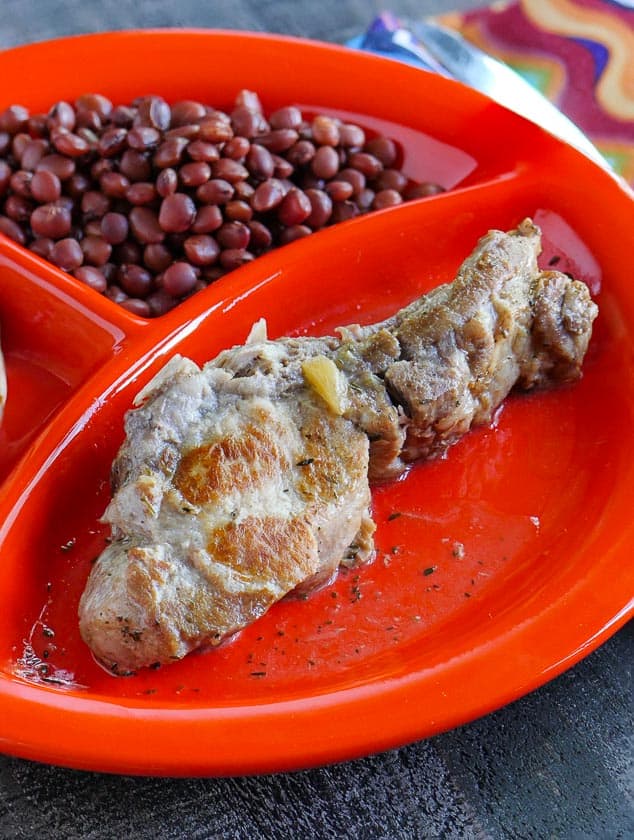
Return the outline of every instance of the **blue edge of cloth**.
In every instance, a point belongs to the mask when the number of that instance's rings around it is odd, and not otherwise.
[[[412,44],[416,43],[415,38],[399,20],[391,12],[384,12],[376,17],[371,23],[366,32],[347,41],[346,46],[375,54],[383,57],[401,61],[416,67],[435,72],[442,72],[438,66],[434,66],[431,56],[428,64],[420,55],[416,55],[409,51],[406,46],[395,43],[392,38],[393,33],[398,29],[402,35],[411,36]]]

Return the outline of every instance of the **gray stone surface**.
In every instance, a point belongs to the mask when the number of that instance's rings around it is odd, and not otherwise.
[[[443,9],[466,9],[481,5],[473,0],[457,0],[438,2],[431,0],[399,0],[390,3],[377,0],[325,0],[321,2],[298,2],[294,0],[225,0],[206,2],[200,0],[88,0],[0,0],[0,47],[35,41],[70,34],[120,29],[177,26],[261,30],[339,42],[344,41],[362,32],[375,14],[388,8],[402,15],[414,17],[437,13]]]
[[[514,704],[460,729],[387,753],[334,766],[295,773],[236,779],[165,779],[112,776],[50,767],[9,757],[0,757],[0,839],[5,840],[39,838],[180,838],[235,838],[241,840],[304,838],[535,838],[615,840],[634,836],[634,722],[631,674],[634,629],[631,624],[568,673]],[[152,26],[211,26],[275,31],[341,42],[363,30],[384,3],[359,0],[329,0],[307,4],[285,0],[236,0],[232,2],[196,2],[192,0],[42,0],[0,0],[0,48],[70,33]],[[391,9],[414,16],[440,11],[444,4],[421,0],[390,2]],[[467,0],[447,4],[446,8],[468,8],[476,4]]]
[[[532,694],[476,722],[440,736],[379,755],[333,766],[293,773],[234,779],[166,779],[113,776],[62,769],[6,757],[0,759],[0,837],[15,840],[39,837],[102,840],[131,836],[138,840],[157,838],[234,838],[238,840],[284,840],[291,838],[395,838],[474,838],[625,840],[634,835],[632,740],[633,727],[631,670],[634,628],[631,624],[573,669]]]

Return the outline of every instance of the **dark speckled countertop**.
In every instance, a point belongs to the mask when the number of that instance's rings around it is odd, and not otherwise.
[[[0,757],[0,838],[9,838],[215,838],[451,838],[585,838],[613,840],[634,836],[633,702],[632,695],[633,628],[630,624],[569,672],[517,702],[482,719],[445,734],[386,753],[330,767],[261,777],[222,779],[171,779],[122,777],[50,767],[10,757]],[[341,42],[361,32],[383,5],[369,0],[328,0],[318,3],[265,0],[206,2],[199,0],[1,0],[0,48],[71,33],[153,26],[195,26],[266,30]],[[412,16],[473,7],[473,2],[434,3],[429,0],[403,0],[389,4],[391,10]]]

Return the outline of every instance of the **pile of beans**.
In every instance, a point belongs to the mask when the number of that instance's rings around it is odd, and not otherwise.
[[[218,278],[267,251],[354,216],[443,190],[433,183],[413,183],[400,170],[400,151],[395,141],[383,136],[368,136],[361,127],[324,114],[308,118],[295,106],[285,106],[265,116],[257,94],[242,90],[228,113],[192,100],[169,104],[157,95],[138,98],[129,105],[116,105],[100,94],[83,94],[72,104],[60,100],[47,113],[33,114],[17,104],[0,113],[0,231],[131,311],[146,318],[159,315]]]

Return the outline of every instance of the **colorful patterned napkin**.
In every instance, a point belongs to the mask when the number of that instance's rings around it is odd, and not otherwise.
[[[626,0],[515,0],[468,12],[443,15],[438,22],[456,29],[467,39],[488,53],[507,63],[548,97],[586,133],[618,173],[634,186],[634,1]],[[355,46],[385,54],[380,41],[395,22],[389,13],[376,19]]]

